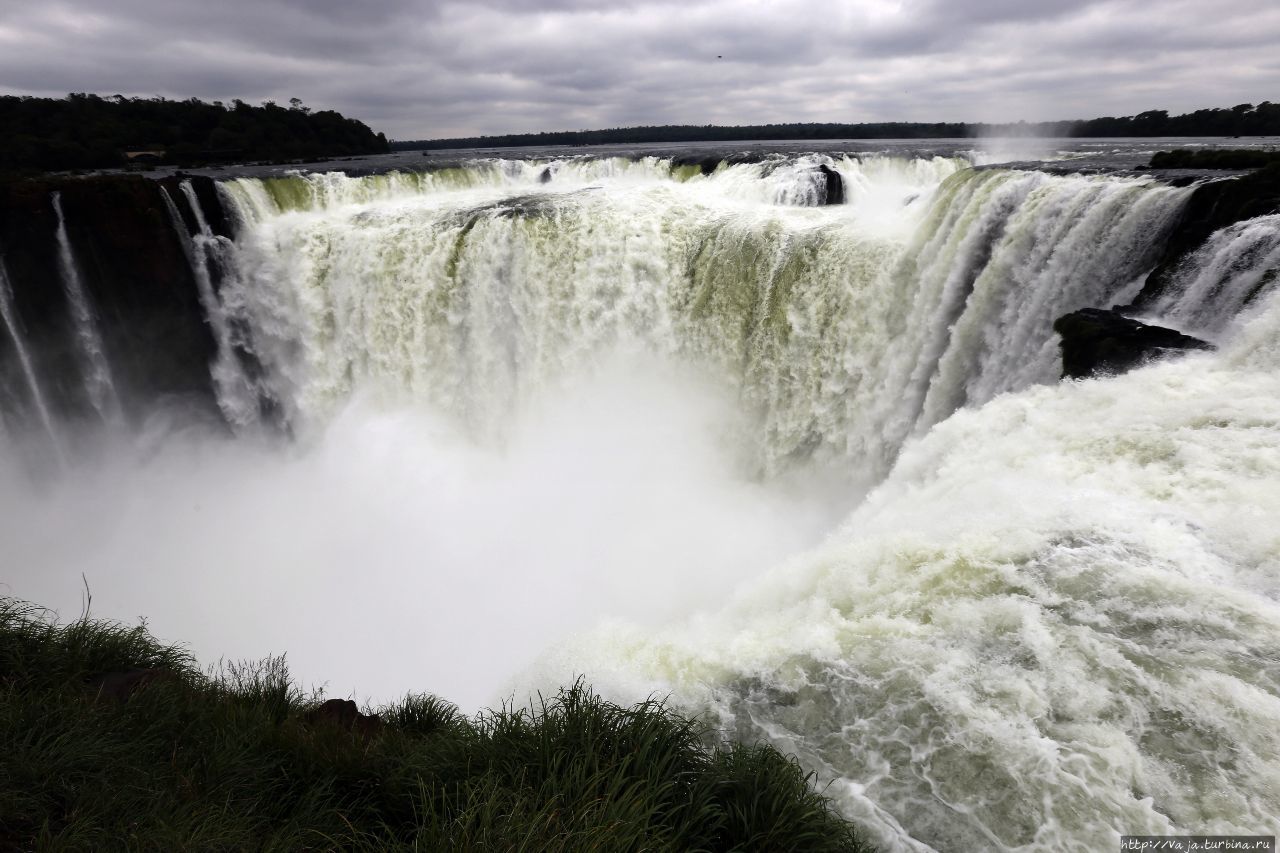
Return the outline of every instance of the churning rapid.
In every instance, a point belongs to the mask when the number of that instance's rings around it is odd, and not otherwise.
[[[244,656],[288,648],[306,678],[339,672],[341,691],[428,689],[477,705],[504,690],[546,689],[581,674],[625,701],[657,691],[716,720],[731,738],[766,739],[793,753],[885,850],[1102,850],[1125,834],[1280,833],[1280,390],[1279,215],[1223,227],[1147,290],[1194,189],[1142,178],[976,167],[963,157],[779,155],[711,166],[662,159],[480,160],[437,171],[354,177],[336,173],[222,180],[215,193],[231,227],[219,232],[190,181],[163,190],[163,220],[178,234],[212,344],[209,384],[232,437],[176,419],[162,400],[139,414],[115,379],[103,335],[56,197],[73,380],[102,424],[104,459],[81,461],[48,379],[16,306],[17,275],[0,264],[0,308],[16,414],[6,420],[5,549],[22,563],[14,595],[73,603],[81,571],[122,617],[145,611],[159,632]],[[1079,308],[1131,303],[1151,320],[1212,341],[1219,348],[1109,378],[1063,383],[1053,320]],[[33,445],[56,446],[60,474],[33,484],[18,456]]]

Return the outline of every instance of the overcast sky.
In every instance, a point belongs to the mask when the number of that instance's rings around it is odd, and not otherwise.
[[[955,120],[1034,120],[1132,114],[1149,108],[1187,109],[1280,99],[1280,0],[648,0],[187,0],[0,0],[0,92],[61,96],[70,91],[246,101],[302,99],[314,108],[335,108],[399,139],[666,123],[731,124],[802,121]]]

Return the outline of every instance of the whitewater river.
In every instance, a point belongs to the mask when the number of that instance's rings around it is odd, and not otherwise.
[[[740,739],[766,739],[795,755],[886,850],[1109,851],[1123,834],[1280,833],[1280,307],[1268,287],[1280,262],[1280,215],[1220,230],[1185,264],[1147,318],[1214,341],[1220,349],[1105,379],[1062,383],[1054,318],[1082,307],[1126,303],[1135,298],[1193,190],[1136,174],[1064,174],[989,165],[1006,158],[1137,162],[1140,144],[1091,141],[973,149],[960,144],[767,150],[709,173],[666,156],[446,157],[433,172],[245,174],[217,188],[237,236],[221,237],[195,216],[190,185],[168,197],[219,353],[210,368],[227,431],[192,422],[160,402],[146,423],[121,428],[88,307],[77,339],[105,422],[94,454],[62,453],[61,473],[31,479],[21,448],[62,429],[47,416],[0,442],[0,521],[10,594],[78,614],[84,574],[98,615],[147,620],[157,636],[187,642],[204,662],[287,651],[295,675],[336,695],[387,700],[409,689],[436,692],[471,708],[565,683],[579,674],[619,701],[660,693]],[[823,165],[842,176],[845,204],[825,206]],[[76,278],[70,245],[63,284]]]

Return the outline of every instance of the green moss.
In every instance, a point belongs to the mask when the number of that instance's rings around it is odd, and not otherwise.
[[[678,182],[685,182],[703,174],[702,169],[699,164],[693,164],[673,165],[671,168],[671,174],[673,179]]]
[[[1184,210],[1180,221],[1166,241],[1163,255],[1148,278],[1134,305],[1141,309],[1153,304],[1163,293],[1175,276],[1181,263],[1215,232],[1236,222],[1280,212],[1280,159],[1245,175],[1224,180],[1209,181],[1196,187]]]
[[[299,177],[292,176],[288,177],[263,179],[261,183],[270,195],[278,208],[281,212],[308,210],[312,205],[312,195],[310,187],[306,180]]]

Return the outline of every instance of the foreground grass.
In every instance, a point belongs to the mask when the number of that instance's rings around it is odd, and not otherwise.
[[[863,851],[871,849],[837,816],[796,763],[767,745],[706,748],[702,729],[653,700],[626,709],[606,702],[580,683],[526,709],[506,708],[465,719],[453,705],[431,696],[413,695],[380,710],[381,724],[365,732],[306,716],[317,701],[291,683],[281,658],[203,675],[186,651],[156,642],[144,629],[86,619],[59,626],[45,610],[0,597],[0,850],[480,850]],[[141,668],[167,673],[126,697],[109,698],[91,688],[95,675]]]

